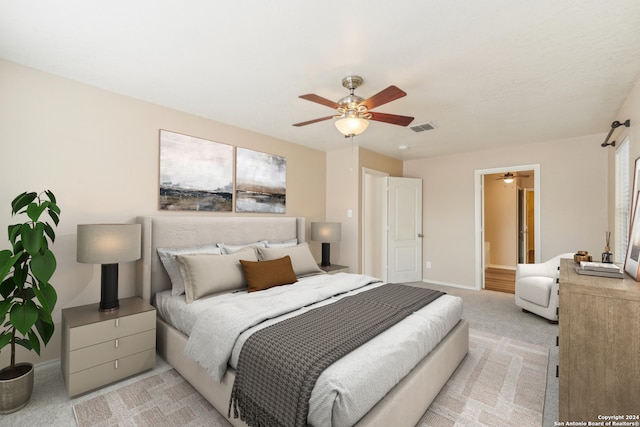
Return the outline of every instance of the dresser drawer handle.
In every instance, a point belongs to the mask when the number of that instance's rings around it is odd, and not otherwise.
[[[115,348],[118,348],[119,346],[119,339],[116,339],[115,342]]]
[[[115,321],[115,327],[118,327],[119,325],[119,318],[116,318]]]
[[[119,360],[115,360],[114,365],[115,369],[118,369],[119,365]]]

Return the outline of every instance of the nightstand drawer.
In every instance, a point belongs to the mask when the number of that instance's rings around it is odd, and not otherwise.
[[[67,386],[69,396],[71,397],[102,386],[125,378],[146,370],[153,368],[155,364],[155,348],[129,356],[84,370],[69,375]]]
[[[140,333],[128,336],[71,351],[69,355],[69,366],[70,374],[77,372],[121,358],[150,349],[155,349],[156,334],[154,329]]]
[[[155,329],[156,315],[155,310],[129,315],[76,327],[70,329],[69,334],[69,350],[71,351],[123,337],[150,330]]]

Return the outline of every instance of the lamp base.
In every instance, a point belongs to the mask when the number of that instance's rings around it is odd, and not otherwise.
[[[330,259],[330,243],[323,242],[322,245],[322,255],[321,266],[326,267],[327,267],[331,266]]]
[[[101,298],[99,306],[99,311],[114,311],[119,309],[118,288],[118,263],[113,264],[102,264],[101,277]]]

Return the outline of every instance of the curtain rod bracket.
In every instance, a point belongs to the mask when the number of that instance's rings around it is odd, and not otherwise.
[[[615,129],[621,126],[630,127],[630,119],[627,119],[627,120],[623,122],[617,121],[612,122],[610,131],[609,132],[605,140],[601,145],[601,147],[604,147],[611,146],[615,147],[616,143],[616,141],[612,141],[610,144],[608,141],[612,134]]]

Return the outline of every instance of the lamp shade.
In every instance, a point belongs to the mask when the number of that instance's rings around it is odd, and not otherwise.
[[[341,239],[341,223],[337,222],[311,222],[311,240],[315,241],[319,241],[324,243],[328,243],[339,242]]]
[[[355,136],[359,135],[364,132],[367,128],[369,124],[368,120],[358,117],[345,117],[339,119],[335,121],[335,126],[343,135],[348,136]]]
[[[123,262],[135,261],[141,257],[141,224],[88,224],[77,226],[77,260],[80,263],[97,264],[113,264]]]

